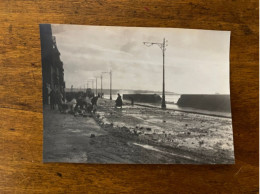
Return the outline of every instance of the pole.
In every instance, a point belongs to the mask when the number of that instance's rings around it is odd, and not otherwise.
[[[162,96],[161,108],[164,109],[166,109],[165,93],[165,55],[166,45],[167,47],[166,43],[165,38],[164,38],[162,43],[150,42],[143,42],[144,44],[145,45],[149,47],[153,45],[158,45],[162,51],[163,57],[163,81]]]
[[[110,100],[112,100],[112,70],[110,70]]]
[[[101,76],[101,98],[103,98],[102,87],[102,73]]]
[[[97,95],[97,76],[96,78],[96,97]]]
[[[162,48],[163,52],[163,84],[162,99],[162,103],[161,107],[164,109],[166,108],[165,99],[165,37],[163,40],[163,50]]]

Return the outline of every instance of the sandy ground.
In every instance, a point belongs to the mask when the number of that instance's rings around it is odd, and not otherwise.
[[[62,162],[85,163],[192,163],[196,164],[205,163],[211,164],[218,163],[234,163],[232,126],[231,119],[223,118],[166,110],[137,106],[124,105],[122,109],[114,109],[114,102],[105,99],[99,100],[98,111],[94,117],[75,117],[69,114],[62,114],[57,111],[51,111],[48,106],[44,108],[44,150],[43,154],[44,162]]]

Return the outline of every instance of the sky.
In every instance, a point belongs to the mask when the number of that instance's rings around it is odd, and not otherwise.
[[[230,94],[229,85],[229,60],[230,38],[230,31],[196,30],[191,29],[169,28],[126,27],[96,26],[70,25],[52,24],[52,32],[56,39],[57,46],[61,54],[61,59],[64,65],[64,76],[67,88],[70,88],[72,84],[74,88],[87,87],[88,80],[96,77],[100,77],[101,72],[107,72],[112,70],[112,87],[113,89],[162,91],[163,59],[162,51],[158,45],[146,46],[142,42],[149,42],[162,43],[164,38],[168,41],[165,53],[165,87],[166,91],[175,92],[181,94]],[[109,88],[109,74],[103,74],[103,88]],[[98,88],[100,88],[100,79],[98,79]]]

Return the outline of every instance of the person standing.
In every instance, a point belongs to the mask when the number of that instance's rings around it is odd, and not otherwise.
[[[44,84],[43,89],[43,103],[44,105],[48,105],[48,99],[49,95],[48,91],[47,84]]]
[[[84,105],[83,100],[82,94],[78,94],[80,95],[78,96],[76,101],[77,101],[76,105],[74,109],[77,113],[78,111],[80,109],[78,108],[83,109],[83,103]]]
[[[121,107],[122,109],[122,103],[123,105],[121,96],[118,92],[118,96],[115,102],[116,104],[115,105],[115,109],[117,107]]]
[[[61,113],[62,109],[62,99],[63,97],[60,91],[58,89],[56,92],[56,104],[58,105],[58,109]]]
[[[51,110],[54,110],[55,108],[55,102],[56,94],[54,90],[52,88],[51,91],[49,95],[50,97],[50,104]]]
[[[99,96],[100,95],[93,97],[91,100],[92,105],[93,109],[93,110],[94,115],[97,109],[97,103]]]

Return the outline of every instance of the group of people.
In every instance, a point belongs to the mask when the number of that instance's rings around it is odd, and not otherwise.
[[[91,113],[91,112],[95,113],[97,109],[97,102],[99,97],[100,97],[99,95],[95,96],[92,96],[90,97],[86,95],[85,96],[81,94],[80,94],[77,99],[76,102],[75,107],[71,107],[71,110],[76,114],[80,112],[85,111],[85,113]]]
[[[73,96],[71,100],[69,101],[65,98],[59,90],[51,90],[49,94],[50,100],[50,106],[51,110],[54,110],[57,105],[59,111],[65,113],[63,112],[68,112],[74,114],[74,115],[83,114],[81,115],[92,113],[96,114],[95,113],[97,110],[97,104],[99,97],[100,99],[100,94],[99,94],[95,96],[94,94],[90,95],[83,93],[78,93],[77,95]],[[115,101],[115,108],[118,107],[122,108],[123,104],[122,99],[120,94],[118,94],[118,96],[116,100]]]

